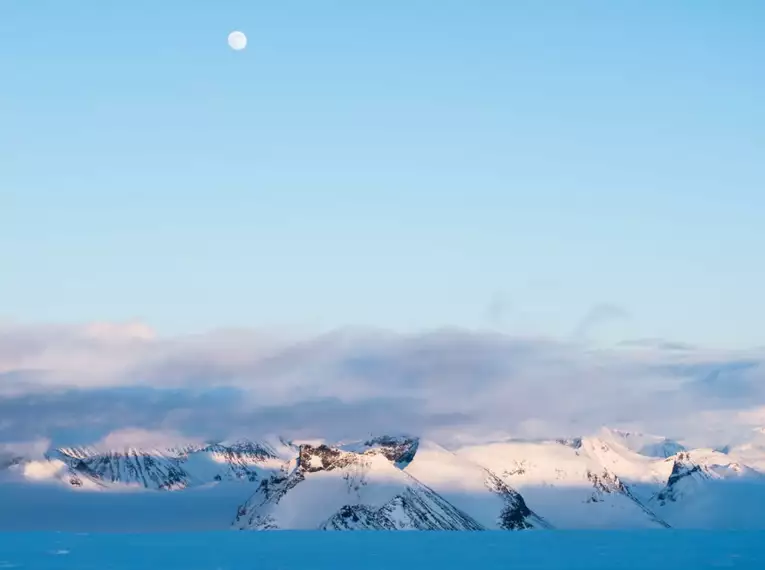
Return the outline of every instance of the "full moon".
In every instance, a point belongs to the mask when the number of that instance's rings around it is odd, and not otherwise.
[[[246,47],[247,43],[247,37],[243,32],[239,31],[232,31],[228,36],[228,45],[234,50],[238,51],[242,50]]]

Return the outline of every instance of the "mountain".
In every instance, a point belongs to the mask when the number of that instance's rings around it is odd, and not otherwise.
[[[645,506],[645,500],[622,479],[623,475],[640,484],[660,480],[661,475],[650,468],[651,460],[625,448],[598,438],[576,438],[568,440],[542,441],[510,441],[463,448],[457,451],[457,455],[489,468],[523,496],[528,507],[556,528],[659,528],[669,526]]]
[[[275,475],[262,482],[257,492],[239,510],[233,526],[240,529],[268,530],[272,529],[375,530],[483,530],[484,526],[401,468],[408,465],[407,459],[419,445],[419,441],[396,441],[386,440],[372,441],[356,446],[349,446],[353,451],[339,449],[326,446],[302,445],[292,471],[284,475]],[[525,516],[532,516],[530,512],[521,512],[519,525],[523,525]]]
[[[23,475],[32,479],[49,479],[66,483],[77,488],[106,490],[110,488],[117,489],[124,487],[171,491],[223,481],[258,481],[264,473],[269,473],[281,467],[284,462],[275,448],[266,443],[254,443],[247,440],[230,443],[214,443],[202,445],[191,445],[162,449],[143,449],[131,447],[120,449],[101,449],[94,447],[71,447],[59,448],[49,451],[42,460],[26,460],[18,457],[13,466],[21,470]]]
[[[743,437],[729,444],[721,451],[737,461],[751,466],[760,471],[765,472],[765,428],[757,428],[752,430]]]
[[[604,429],[590,436],[553,440],[508,440],[448,449],[435,442],[408,435],[385,435],[352,442],[286,442],[280,439],[207,443],[187,443],[165,448],[78,446],[57,448],[27,456],[16,447],[0,450],[0,528],[47,530],[108,528],[112,531],[222,529],[426,530],[633,529],[646,528],[765,529],[765,433],[758,431],[722,450],[688,449],[663,457],[681,444],[655,436]],[[55,529],[44,525],[55,520]]]
[[[649,507],[669,521],[674,526],[686,528],[762,529],[765,525],[765,476],[762,472],[736,461],[729,455],[710,449],[700,449],[680,453],[667,461],[672,461],[672,468],[666,484],[648,503]]]
[[[686,450],[685,446],[676,441],[664,437],[634,432],[604,428],[599,432],[599,437],[605,441],[609,441],[614,442],[640,455],[665,459],[675,455],[678,453]]]
[[[469,513],[479,521],[484,528],[495,530],[516,530],[530,528],[548,528],[548,523],[529,509],[522,496],[492,471],[478,464],[460,457],[455,454],[432,442],[420,442],[416,454],[404,468],[405,472],[432,489],[455,506]]]
[[[420,441],[419,437],[405,436],[385,436],[372,437],[361,442],[356,442],[339,446],[338,449],[345,451],[360,453],[373,452],[378,452],[384,456],[390,461],[400,468],[404,468],[413,460],[419,449]]]

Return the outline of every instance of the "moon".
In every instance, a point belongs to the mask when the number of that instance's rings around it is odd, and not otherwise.
[[[245,49],[247,42],[247,37],[243,32],[239,31],[232,31],[228,36],[228,44],[233,50],[238,51]]]

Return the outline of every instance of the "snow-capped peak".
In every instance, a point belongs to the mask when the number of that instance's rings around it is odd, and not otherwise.
[[[140,491],[149,501],[154,496],[204,496],[208,489],[234,493],[230,507],[235,529],[301,528],[308,529],[450,529],[601,528],[658,528],[668,526],[711,528],[765,528],[760,514],[765,508],[765,459],[762,431],[753,431],[748,439],[724,452],[711,449],[672,450],[672,440],[630,431],[602,429],[591,435],[554,440],[509,440],[448,450],[435,442],[410,435],[377,435],[356,441],[331,444],[324,440],[296,443],[281,438],[239,439],[215,442],[191,442],[165,447],[135,443],[123,436],[117,445],[69,446],[25,456],[5,449],[0,460],[0,483],[55,483],[51,488],[66,490],[98,490],[100,494],[125,490]],[[647,445],[662,445],[662,453],[646,453]],[[183,491],[196,486],[200,493]]]
[[[383,435],[381,436],[371,437],[365,440],[345,444],[339,447],[340,449],[357,453],[379,453],[383,455],[390,461],[400,468],[405,468],[414,458],[419,446],[419,438],[405,435],[397,436],[391,436]]]
[[[603,427],[595,436],[609,443],[619,445],[639,454],[650,457],[665,458],[672,456],[681,451],[686,450],[683,445],[673,440],[668,439],[664,437],[636,432]]]
[[[265,530],[286,528],[339,530],[362,529],[389,529],[479,530],[483,527],[470,516],[403,471],[376,448],[360,452],[344,450],[323,445],[301,445],[298,459],[293,470],[286,474],[273,475],[262,481],[257,491],[238,511],[234,524],[235,528]]]

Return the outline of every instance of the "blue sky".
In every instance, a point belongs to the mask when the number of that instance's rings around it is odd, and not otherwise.
[[[77,322],[140,319],[168,335],[225,326],[330,328],[350,323],[413,330],[443,326],[496,327],[511,333],[568,336],[594,323],[604,338],[653,337],[727,346],[765,345],[765,262],[765,37],[761,32],[765,4],[755,0],[730,3],[700,0],[503,2],[411,1],[362,2],[138,1],[133,2],[4,0],[0,12],[0,318],[26,322]],[[226,35],[235,28],[248,33],[248,50],[236,53],[226,47]]]

